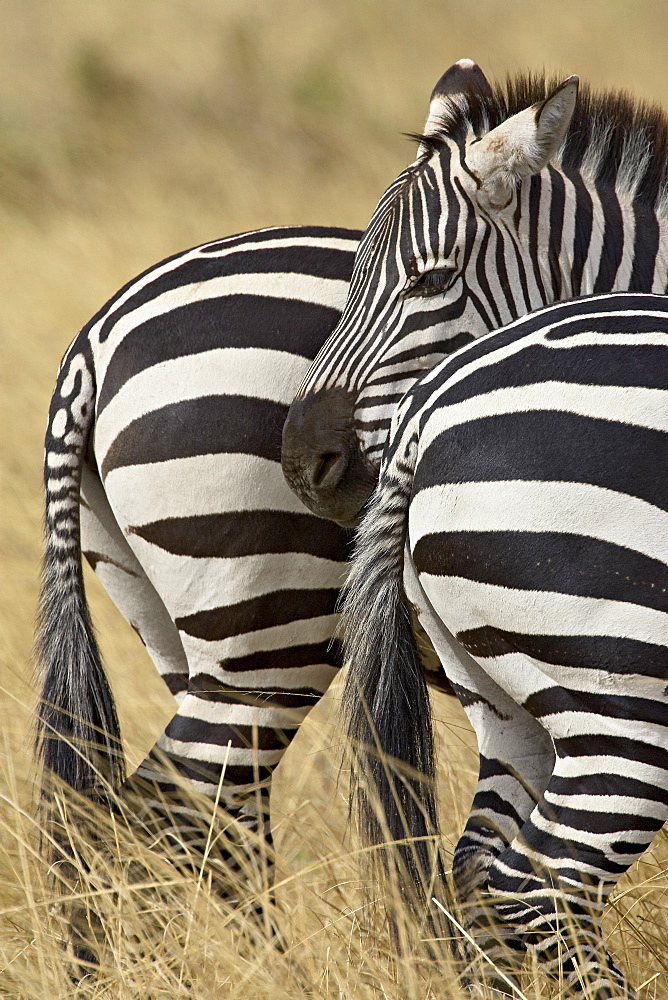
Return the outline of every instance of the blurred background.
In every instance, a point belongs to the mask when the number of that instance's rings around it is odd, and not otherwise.
[[[29,661],[41,539],[41,449],[48,401],[59,359],[77,330],[121,284],[162,257],[196,243],[249,228],[284,223],[314,223],[364,227],[382,190],[411,158],[414,148],[400,133],[421,129],[432,85],[449,64],[464,56],[477,60],[489,76],[501,77],[523,67],[577,74],[597,85],[626,88],[646,99],[668,102],[668,5],[658,0],[341,0],[117,0],[1,0],[0,7],[0,334],[2,393],[2,600],[0,604],[0,677],[5,759],[20,792],[31,771],[25,729],[32,697]],[[105,653],[119,689],[121,717],[135,757],[145,751],[160,730],[171,706],[134,636],[92,580],[91,598]]]
[[[640,97],[668,104],[668,4],[660,0],[173,0],[0,0],[0,321],[2,550],[0,620],[0,810],[31,801],[31,764],[28,724],[33,702],[30,653],[41,544],[41,469],[43,428],[58,361],[80,327],[123,283],[162,258],[196,243],[255,227],[291,223],[330,224],[364,228],[383,189],[413,156],[414,148],[401,134],[422,128],[432,86],[447,66],[463,56],[475,59],[489,76],[500,78],[523,67],[576,74],[600,87],[624,87]],[[116,687],[123,730],[135,761],[149,748],[174,708],[138,642],[89,573],[89,593],[104,652]],[[324,724],[326,704],[284,767],[307,754],[314,768],[301,770],[291,796],[321,795],[333,769],[326,756],[336,737]],[[451,719],[450,750],[458,743],[469,789],[476,765],[470,737],[458,708]],[[21,897],[13,847],[3,860],[0,837],[0,893]],[[17,923],[6,954],[20,954],[25,930]],[[454,811],[457,826],[466,812],[466,794]]]
[[[23,739],[31,695],[29,659],[41,539],[41,449],[48,401],[59,358],[79,328],[121,284],[161,258],[193,244],[244,229],[283,223],[314,223],[364,227],[382,190],[412,157],[413,147],[400,133],[421,129],[432,86],[448,64],[464,56],[475,59],[489,76],[503,77],[523,66],[575,73],[599,86],[623,87],[649,100],[668,100],[668,5],[657,0],[443,0],[197,0],[115,0],[111,3],[52,0],[1,0],[0,9],[0,368],[2,380],[2,600],[0,604],[0,681],[7,755],[23,775],[30,766]],[[111,671],[129,690],[119,699],[126,735],[138,755],[153,741],[171,707],[138,642],[91,577],[91,601]]]

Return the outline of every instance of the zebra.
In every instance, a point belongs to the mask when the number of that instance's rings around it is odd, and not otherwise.
[[[311,511],[345,524],[355,524],[375,486],[391,420],[400,398],[425,371],[472,340],[545,304],[582,295],[612,291],[665,292],[668,285],[667,181],[668,121],[664,112],[617,92],[594,93],[572,76],[560,83],[529,73],[516,74],[503,85],[490,86],[477,64],[462,59],[447,70],[435,86],[416,161],[403,172],[382,197],[358,248],[347,302],[338,325],[317,356],[289,410],[283,433],[282,464],[288,482]],[[501,804],[506,798],[504,774],[481,773],[473,810],[495,796]],[[440,318],[429,329],[424,322],[425,313]]]
[[[349,740],[364,745],[376,738],[382,750],[433,776],[430,709],[404,609],[411,601],[479,738],[481,783],[452,864],[455,883],[478,941],[508,979],[518,972],[528,948],[547,975],[561,976],[574,996],[628,997],[630,987],[600,942],[600,915],[611,888],[648,846],[668,817],[668,493],[664,471],[668,454],[668,297],[640,293],[614,293],[552,304],[470,344],[419,379],[397,406],[376,491],[360,525],[344,608],[348,672],[343,700]],[[431,783],[394,784],[373,752],[358,765],[372,770],[387,821],[381,825],[366,799],[360,802],[363,819],[377,841],[386,829],[401,839],[407,817],[416,836],[425,836],[424,816],[436,817]]]
[[[134,822],[144,826],[168,857],[195,858],[198,869],[208,829],[186,793],[189,788],[217,800],[249,835],[242,845],[250,857],[264,853],[271,863],[270,795],[272,774],[306,714],[328,687],[340,666],[336,604],[347,569],[350,531],[311,515],[286,487],[279,465],[281,430],[287,407],[308,366],[341,315],[360,233],[351,230],[319,227],[275,227],[216,240],[167,258],[125,285],[82,329],[65,354],[51,400],[45,449],[46,541],[38,647],[43,685],[36,732],[47,769],[78,790],[94,790],[99,783],[100,762]],[[105,676],[86,601],[81,568],[82,552],[121,612],[137,632],[175,700],[175,714],[138,770],[126,780],[114,699]],[[433,653],[424,660],[435,688],[448,689]],[[219,888],[230,896],[225,877],[234,860],[224,857]]]
[[[594,93],[572,76],[560,83],[531,73],[518,73],[502,85],[490,85],[477,64],[462,59],[447,70],[435,86],[416,161],[401,173],[381,198],[358,248],[349,294],[340,322],[311,367],[289,412],[284,429],[282,461],[287,480],[312,511],[343,523],[354,523],[374,484],[394,407],[413,381],[454,349],[547,303],[580,295],[618,290],[664,292],[668,285],[668,119],[662,110],[642,104],[619,92]],[[436,320],[430,328],[423,321],[427,312]]]

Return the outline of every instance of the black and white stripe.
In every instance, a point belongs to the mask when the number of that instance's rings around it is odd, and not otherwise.
[[[424,749],[430,729],[428,701],[420,700],[421,677],[413,671],[410,633],[399,610],[409,596],[479,737],[480,779],[470,815],[454,856],[454,878],[478,941],[507,973],[517,969],[529,947],[546,973],[564,979],[573,995],[628,997],[628,985],[600,943],[600,915],[609,892],[668,818],[668,499],[668,298],[628,293],[586,298],[547,307],[473,343],[420,379],[399,404],[375,497],[361,526],[346,601],[348,678],[345,699],[349,738],[368,739],[374,731],[384,749],[422,771],[432,762]],[[430,782],[394,794],[384,768],[373,767],[391,830],[398,821],[396,804],[418,797],[407,818],[435,816]],[[424,835],[424,819],[414,829]]]
[[[335,605],[346,570],[350,533],[309,513],[287,488],[280,467],[281,430],[290,401],[312,359],[337,322],[346,295],[359,234],[347,229],[292,227],[243,234],[198,247],[159,263],[121,289],[82,330],[65,355],[52,399],[46,442],[45,471],[47,540],[40,637],[43,684],[39,731],[48,767],[77,789],[94,786],[98,760],[84,749],[109,734],[102,749],[113,777],[122,777],[123,765],[116,715],[87,610],[81,572],[82,551],[126,619],[135,627],[179,707],[146,762],[124,783],[122,795],[134,820],[143,822],[154,836],[194,849],[206,835],[191,804],[165,773],[165,764],[179,772],[189,787],[218,799],[239,821],[271,842],[268,814],[272,773],[305,715],[328,687],[340,664]],[[445,686],[435,662],[431,664],[436,686]],[[251,836],[246,847],[256,851],[260,842]]]
[[[47,542],[41,636],[43,687],[40,733],[49,767],[78,789],[95,783],[87,753],[67,747],[61,735],[100,742],[93,729],[108,732],[116,773],[121,773],[114,713],[86,609],[80,563],[82,550],[121,611],[135,628],[178,703],[178,710],[155,746],[198,790],[214,795],[225,767],[221,803],[256,829],[269,828],[266,815],[256,816],[258,801],[268,808],[270,775],[303,717],[327,688],[339,665],[338,647],[331,641],[337,620],[335,605],[346,570],[348,533],[306,511],[285,485],[280,466],[281,430],[289,402],[313,357],[338,319],[345,298],[359,233],[314,227],[264,230],[205,244],[162,262],[122,288],[80,332],[62,362],[50,409],[45,464]],[[151,757],[124,786],[147,796],[146,780],[157,781],[163,794],[174,794]],[[262,796],[250,793],[261,780]],[[97,710],[101,691],[108,703]]]

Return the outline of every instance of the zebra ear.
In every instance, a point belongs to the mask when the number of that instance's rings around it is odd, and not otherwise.
[[[435,126],[439,123],[446,108],[446,102],[451,98],[459,94],[476,93],[486,96],[492,96],[492,90],[483,72],[477,64],[469,59],[460,59],[445,71],[436,84],[431,94],[429,111],[424,131],[426,135],[435,130]]]
[[[542,170],[558,152],[565,138],[575,106],[579,81],[577,76],[570,76],[544,100],[511,117],[471,145],[467,154],[467,164],[480,182],[480,195],[482,202],[497,210],[504,208],[510,201],[518,181]]]

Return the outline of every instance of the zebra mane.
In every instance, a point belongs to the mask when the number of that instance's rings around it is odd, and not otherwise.
[[[664,208],[668,199],[668,116],[662,107],[636,98],[626,91],[612,90],[597,91],[584,84],[580,86],[578,99],[561,155],[561,162],[564,167],[580,171],[602,186],[611,187],[654,210]],[[541,102],[562,82],[560,78],[532,72],[522,72],[506,78],[505,84],[495,83],[489,93],[465,93],[450,99],[438,125],[428,135],[411,135],[422,144],[426,156],[437,151],[446,139],[463,140],[471,130],[477,135],[481,135],[533,104]]]

